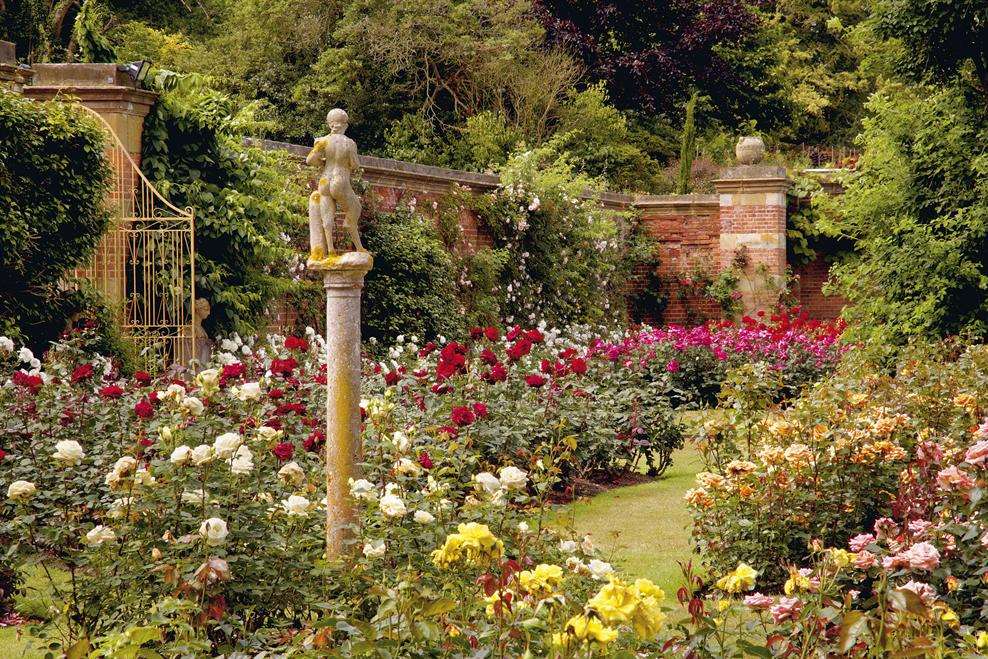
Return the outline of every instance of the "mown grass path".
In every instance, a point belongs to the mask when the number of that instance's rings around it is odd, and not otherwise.
[[[561,516],[575,522],[577,533],[590,535],[605,559],[612,562],[630,577],[642,577],[651,579],[672,597],[681,582],[681,572],[677,561],[687,561],[692,555],[689,539],[691,520],[682,498],[685,491],[694,486],[694,476],[702,467],[701,458],[693,447],[688,446],[674,454],[673,464],[661,478],[651,482],[614,489],[588,499],[578,501],[568,506]]]

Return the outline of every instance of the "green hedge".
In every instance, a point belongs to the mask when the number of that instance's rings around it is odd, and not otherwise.
[[[0,333],[16,336],[38,353],[63,330],[67,318],[77,312],[92,307],[93,299],[79,292],[60,290],[59,282],[68,270],[85,262],[92,254],[109,222],[109,215],[104,202],[110,183],[110,168],[103,154],[105,134],[97,122],[75,106],[54,102],[38,103],[11,92],[0,91],[0,260]]]

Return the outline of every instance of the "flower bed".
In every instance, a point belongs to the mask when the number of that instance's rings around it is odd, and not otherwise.
[[[756,423],[753,449],[748,454],[732,429],[719,424],[708,427],[708,467],[686,498],[695,515],[695,536],[714,575],[712,594],[695,574],[679,597],[690,613],[690,623],[680,631],[680,642],[704,645],[716,655],[741,648],[828,655],[848,652],[854,657],[913,651],[933,656],[951,647],[973,655],[988,650],[988,634],[982,624],[988,608],[984,490],[988,457],[988,408],[983,393],[988,390],[988,347],[972,345],[959,354],[948,345],[906,354],[894,377],[864,364],[848,364],[845,372],[824,382],[791,409]]]
[[[765,320],[762,313],[756,318],[744,317],[740,324],[724,321],[690,328],[677,326],[658,328],[647,327],[612,341],[601,340],[594,345],[595,351],[616,362],[637,362],[649,370],[653,378],[667,382],[669,396],[674,403],[693,406],[714,405],[728,371],[743,364],[766,364],[781,375],[780,396],[791,397],[833,369],[848,347],[838,342],[844,327],[841,321],[824,322],[810,319],[798,309],[780,311]]]

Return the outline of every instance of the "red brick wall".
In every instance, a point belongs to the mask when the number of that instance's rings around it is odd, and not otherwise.
[[[433,211],[433,204],[439,202],[444,194],[439,192],[430,192],[412,191],[401,188],[374,185],[371,189],[372,196],[365,201],[376,209],[387,212],[393,210],[402,204],[410,205],[414,202],[414,207],[428,217]],[[460,214],[460,225],[466,244],[473,248],[491,247],[493,243],[490,233],[481,223],[475,213],[465,208]]]
[[[816,259],[796,269],[795,273],[798,278],[794,291],[801,307],[808,313],[811,318],[822,319],[836,319],[848,301],[839,296],[825,296],[821,290],[828,279],[830,264],[823,255],[818,255]]]

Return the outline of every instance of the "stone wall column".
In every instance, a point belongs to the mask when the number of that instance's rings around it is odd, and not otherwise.
[[[790,182],[783,167],[760,165],[742,165],[725,170],[714,185],[719,196],[721,228],[720,237],[720,269],[744,262],[739,285],[745,314],[772,309],[778,299],[778,295],[785,283],[786,275],[786,195]]]
[[[367,252],[351,252],[332,256],[316,265],[310,264],[309,269],[323,272],[326,295],[327,406],[326,455],[327,513],[326,528],[326,558],[333,559],[341,554],[348,536],[348,527],[354,520],[348,481],[356,475],[356,463],[361,453],[360,383],[361,379],[361,292],[365,275],[372,268],[372,259]]]
[[[0,88],[4,88],[17,93],[21,93],[25,85],[29,85],[34,75],[34,71],[26,65],[19,64],[16,58],[16,50],[14,42],[0,41]]]
[[[144,121],[157,98],[156,94],[138,88],[136,83],[113,64],[37,64],[34,68],[34,82],[22,90],[25,96],[41,101],[61,100],[77,102],[97,112],[110,126],[120,139],[123,150],[140,167]],[[111,303],[115,303],[122,308],[126,297],[127,246],[122,232],[113,230],[134,213],[134,193],[139,183],[139,177],[114,141],[107,144],[107,156],[113,167],[114,178],[107,202],[113,216],[113,224],[98,246],[90,267],[77,268],[75,274],[93,281]]]

